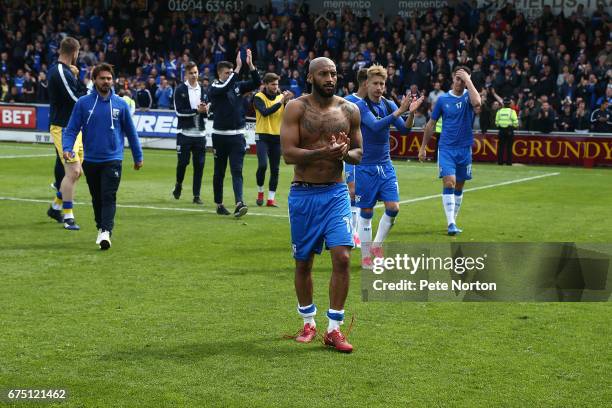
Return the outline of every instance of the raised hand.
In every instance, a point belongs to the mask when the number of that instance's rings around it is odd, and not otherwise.
[[[456,74],[464,83],[468,83],[470,81],[470,77],[468,73],[464,70],[463,69],[459,69],[456,73]]]
[[[236,61],[236,66],[235,71],[238,72],[239,72],[242,66],[242,60],[240,50],[237,54]]]
[[[402,98],[400,106],[400,108],[399,108],[402,114],[409,110],[411,103],[412,99],[410,96],[404,95]]]
[[[414,113],[422,104],[424,100],[424,96],[423,95],[418,98],[418,99],[415,97],[412,98],[412,101],[409,106],[409,111],[410,113]]]
[[[283,95],[282,102],[285,103],[290,100],[294,97],[294,94],[292,92],[288,91],[285,91],[281,94]]]
[[[252,51],[249,49],[247,49],[246,54],[246,63],[249,67],[250,69],[254,69],[254,67],[252,57]]]

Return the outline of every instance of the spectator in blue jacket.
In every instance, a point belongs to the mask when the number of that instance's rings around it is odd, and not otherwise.
[[[173,89],[169,85],[167,79],[162,79],[160,86],[155,93],[155,97],[157,101],[157,107],[160,109],[170,109],[172,103],[173,93]]]

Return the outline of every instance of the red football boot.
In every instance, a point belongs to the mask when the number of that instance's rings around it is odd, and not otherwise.
[[[347,341],[344,335],[337,329],[330,331],[324,337],[324,343],[328,346],[333,347],[340,352],[347,353],[351,353],[353,350],[353,346],[349,343]]]
[[[370,250],[371,254],[374,258],[384,258],[384,254],[383,247],[379,245],[372,245]]]
[[[316,334],[316,327],[310,324],[311,323],[306,323],[303,328],[302,330],[295,338],[296,341],[302,343],[309,343],[315,338]]]
[[[369,256],[367,256],[363,258],[362,259],[361,265],[363,269],[367,269],[369,270],[373,269],[373,262],[371,257]]]
[[[356,248],[361,248],[361,241],[358,234],[354,234],[353,237]]]
[[[262,192],[258,192],[256,203],[258,206],[262,206],[264,201],[264,193]]]
[[[276,200],[268,199],[266,205],[268,207],[278,207],[277,202],[276,204]]]

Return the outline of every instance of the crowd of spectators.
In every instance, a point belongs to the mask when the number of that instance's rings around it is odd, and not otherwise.
[[[259,71],[278,73],[282,90],[290,90],[297,96],[307,91],[306,75],[310,60],[318,56],[327,56],[336,61],[338,69],[338,95],[343,96],[356,90],[356,71],[375,63],[382,64],[388,69],[387,98],[399,99],[404,94],[426,94],[427,100],[416,118],[416,126],[424,123],[436,99],[451,86],[450,72],[457,64],[471,67],[473,83],[481,90],[485,102],[473,126],[482,130],[495,128],[494,118],[503,98],[510,98],[520,118],[520,129],[534,131],[612,132],[612,19],[602,4],[588,15],[580,4],[575,12],[554,15],[546,5],[538,18],[530,21],[510,3],[498,10],[491,4],[480,7],[473,1],[438,10],[428,9],[409,18],[362,17],[346,8],[339,17],[331,13],[319,15],[310,12],[307,6],[289,6],[282,10],[247,6],[239,13],[168,12],[165,2],[150,1],[148,11],[139,10],[138,2],[113,2],[113,8],[91,6],[80,8],[80,1],[63,0],[61,8],[56,2],[34,1],[0,2],[0,102],[48,102],[46,71],[56,62],[59,43],[65,34],[78,38],[81,44],[79,67],[81,80],[87,82],[92,66],[100,62],[112,63],[117,73],[116,91],[123,90],[132,94],[140,109],[171,108],[173,87],[184,78],[184,66],[191,59],[198,64],[203,87],[215,80],[215,65],[222,60],[233,61],[237,52],[243,53],[252,48]]]

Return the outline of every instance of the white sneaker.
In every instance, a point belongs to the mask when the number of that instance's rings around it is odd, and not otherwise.
[[[99,245],[101,241],[102,237],[102,230],[100,229],[98,229],[98,233],[96,241],[96,245]]]
[[[110,232],[105,230],[100,232],[100,241],[99,245],[101,250],[106,250],[110,248],[111,247]]]

